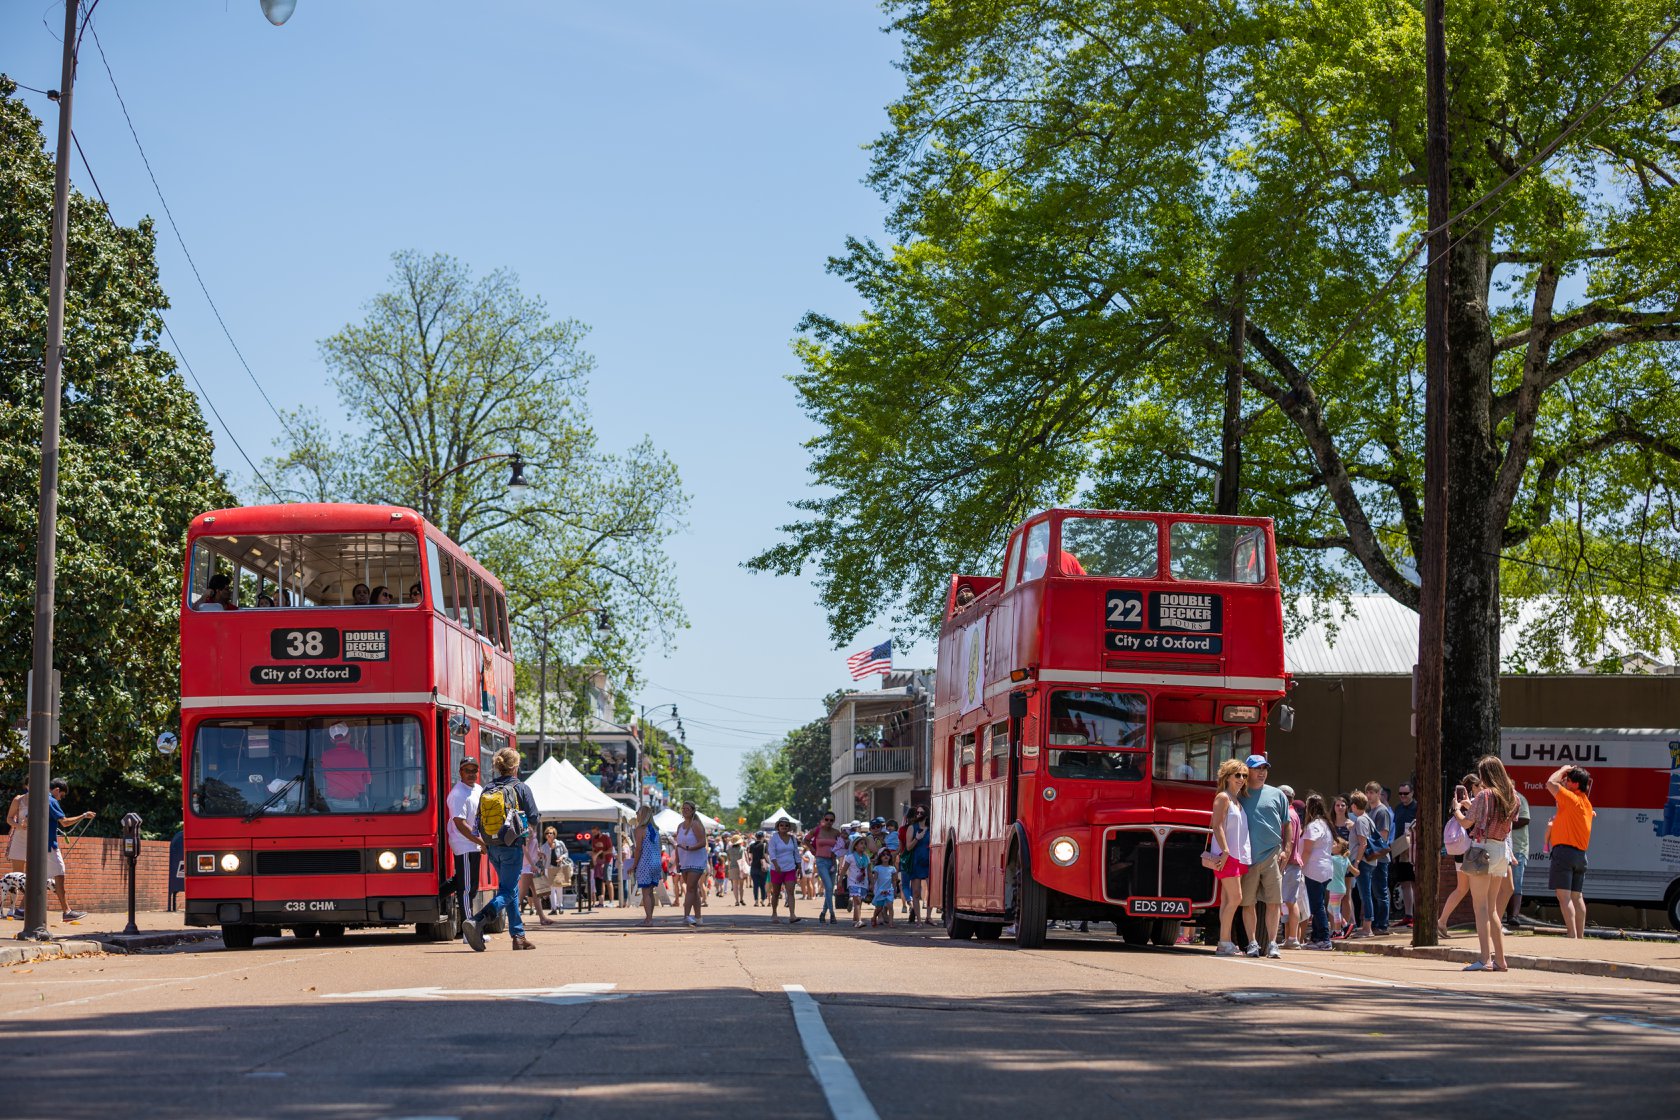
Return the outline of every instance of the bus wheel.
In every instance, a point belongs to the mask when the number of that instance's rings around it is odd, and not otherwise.
[[[318,932],[317,927],[307,925],[293,928],[293,934],[296,939],[301,940],[307,940],[314,937]]]
[[[324,940],[340,940],[346,935],[346,927],[342,925],[332,924],[318,926],[318,936]]]
[[[976,933],[976,923],[962,917],[958,914],[955,904],[955,869],[953,859],[947,858],[943,882],[943,911],[945,926],[950,939],[959,941],[971,939]]]
[[[443,906],[440,921],[417,924],[416,932],[420,939],[435,942],[446,942],[454,940],[460,931],[458,903],[451,897]]]
[[[1182,933],[1182,922],[1167,920],[1158,920],[1152,923],[1150,938],[1154,946],[1170,948],[1176,946]]]
[[[1118,929],[1125,943],[1130,946],[1145,946],[1150,942],[1155,921],[1145,918],[1125,917],[1118,924]]]
[[[1017,948],[1036,949],[1045,945],[1048,924],[1047,915],[1048,891],[1031,876],[1030,869],[1025,867],[1018,854],[1011,868]]]
[[[224,947],[231,950],[244,950],[252,947],[255,939],[255,928],[249,925],[236,924],[221,926]]]

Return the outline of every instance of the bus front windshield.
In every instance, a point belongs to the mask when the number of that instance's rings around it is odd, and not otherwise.
[[[200,817],[241,817],[420,812],[427,806],[424,736],[418,719],[411,716],[313,717],[307,718],[216,719],[199,725],[193,740],[191,803],[193,812]]]
[[[1146,698],[1140,694],[1093,691],[1059,691],[1052,693],[1046,740],[1048,774],[1056,778],[1115,781],[1141,781],[1144,775],[1144,757],[1149,749],[1146,738]]]

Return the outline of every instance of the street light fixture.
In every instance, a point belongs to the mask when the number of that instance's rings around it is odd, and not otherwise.
[[[264,15],[273,26],[281,26],[291,17],[296,7],[296,0],[260,0],[261,7]]]

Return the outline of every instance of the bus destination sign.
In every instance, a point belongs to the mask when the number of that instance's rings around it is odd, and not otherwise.
[[[1105,600],[1105,650],[1121,653],[1159,653],[1214,654],[1222,652],[1222,597],[1214,593],[1163,591],[1109,590]]]

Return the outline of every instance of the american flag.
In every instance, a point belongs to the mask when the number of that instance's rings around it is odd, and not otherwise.
[[[857,680],[876,673],[885,674],[892,670],[892,641],[890,640],[852,655],[846,660],[853,679]]]

